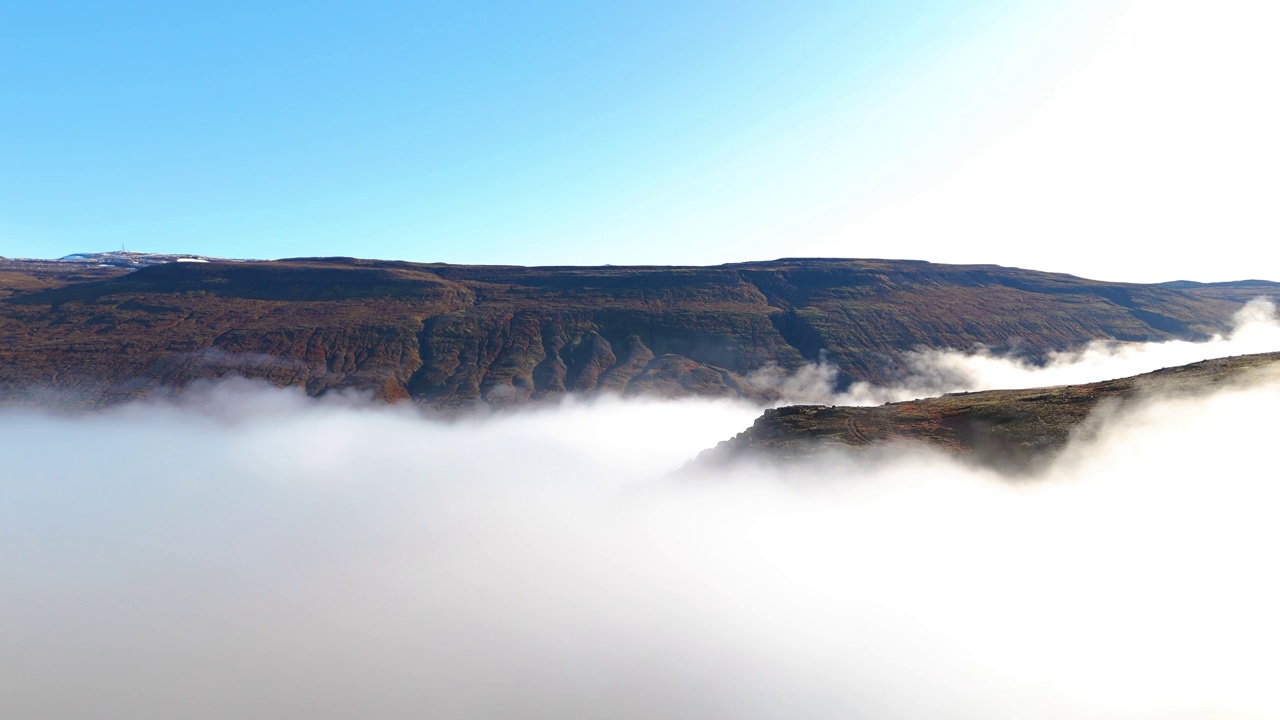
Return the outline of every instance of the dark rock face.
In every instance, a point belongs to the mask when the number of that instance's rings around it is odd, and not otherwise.
[[[0,398],[11,399],[35,390],[52,390],[90,405],[181,388],[196,380],[237,374],[305,388],[311,395],[349,387],[388,400],[410,399],[435,406],[510,405],[577,391],[759,397],[746,378],[764,367],[794,369],[822,357],[839,368],[841,381],[891,382],[900,372],[903,352],[918,348],[968,348],[976,344],[1038,356],[1100,338],[1143,341],[1199,337],[1224,330],[1241,299],[1177,288],[1095,282],[1070,276],[990,266],[951,266],[912,261],[862,260],[787,260],[706,267],[553,267],[459,266],[330,258],[258,262],[173,262],[128,268],[0,260]]]
[[[1056,455],[1074,434],[1087,430],[1087,421],[1102,404],[1115,408],[1136,399],[1154,396],[1185,396],[1205,393],[1263,370],[1280,371],[1280,352],[1210,360],[1123,379],[1080,385],[950,394],[939,397],[873,407],[791,406],[768,410],[747,430],[700,455],[693,465],[702,468],[727,467],[740,460],[788,461],[826,452],[856,452],[903,443],[921,443],[1000,469],[1020,474],[1031,471]]]

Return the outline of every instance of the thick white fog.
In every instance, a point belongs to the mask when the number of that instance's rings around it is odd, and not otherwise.
[[[1268,718],[1280,716],[1280,585],[1273,568],[1280,537],[1274,446],[1280,379],[1272,373],[1204,399],[1159,399],[1108,417],[1096,439],[1074,445],[1038,481],[1013,483],[921,450],[872,466],[835,458],[781,470],[745,467],[721,476],[670,475],[692,456],[750,425],[759,408],[729,402],[596,400],[449,423],[428,420],[411,410],[340,398],[312,400],[290,391],[235,381],[200,389],[175,402],[137,404],[81,417],[0,411],[0,716],[28,718],[1056,718]]]

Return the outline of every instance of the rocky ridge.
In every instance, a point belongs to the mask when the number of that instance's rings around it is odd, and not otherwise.
[[[241,374],[316,394],[351,389],[388,401],[409,400],[435,407],[501,406],[550,398],[571,392],[769,398],[770,388],[754,380],[766,368],[790,371],[821,360],[839,369],[837,381],[889,384],[902,374],[904,354],[919,348],[988,348],[1036,358],[1102,338],[1139,341],[1200,338],[1226,330],[1242,299],[1223,291],[1093,281],[1066,275],[987,265],[959,266],[895,260],[790,259],[703,267],[549,267],[471,266],[332,258],[237,262],[187,256],[146,263],[125,253],[123,264],[104,263],[95,255],[56,261],[0,260],[0,401],[59,398],[68,404],[93,405],[181,389],[198,380]]]
[[[1090,430],[1090,421],[1101,407],[1116,410],[1131,402],[1154,397],[1180,397],[1202,395],[1268,371],[1280,373],[1280,352],[1208,360],[1140,375],[1096,383],[1026,389],[955,393],[932,398],[867,407],[800,405],[766,410],[749,429],[701,454],[692,465],[701,468],[727,468],[741,461],[789,462],[829,453],[861,453],[880,448],[923,444],[984,465],[1019,474],[1031,472],[1056,456],[1074,436]]]

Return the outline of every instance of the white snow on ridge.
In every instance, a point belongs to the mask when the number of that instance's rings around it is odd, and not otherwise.
[[[99,266],[120,267],[132,269],[154,265],[178,262],[246,262],[246,261],[187,254],[169,254],[128,251],[111,251],[100,253],[76,253],[52,260],[34,259],[14,259],[20,262],[45,262],[75,264],[91,264]]]

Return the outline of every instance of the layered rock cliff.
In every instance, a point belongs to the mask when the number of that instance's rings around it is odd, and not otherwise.
[[[184,388],[195,380],[237,374],[305,388],[312,395],[350,387],[387,400],[410,399],[435,406],[508,405],[579,391],[758,397],[767,392],[748,381],[753,372],[773,366],[788,370],[822,359],[839,368],[839,380],[888,383],[900,374],[903,353],[918,348],[969,348],[976,344],[1038,356],[1096,339],[1153,340],[1200,337],[1226,329],[1240,299],[1186,288],[1098,282],[1065,275],[990,266],[952,266],[913,261],[798,259],[704,267],[545,267],[466,266],[326,258],[257,262],[170,262],[130,268],[0,261],[0,396],[7,400],[53,396],[93,404]]]

